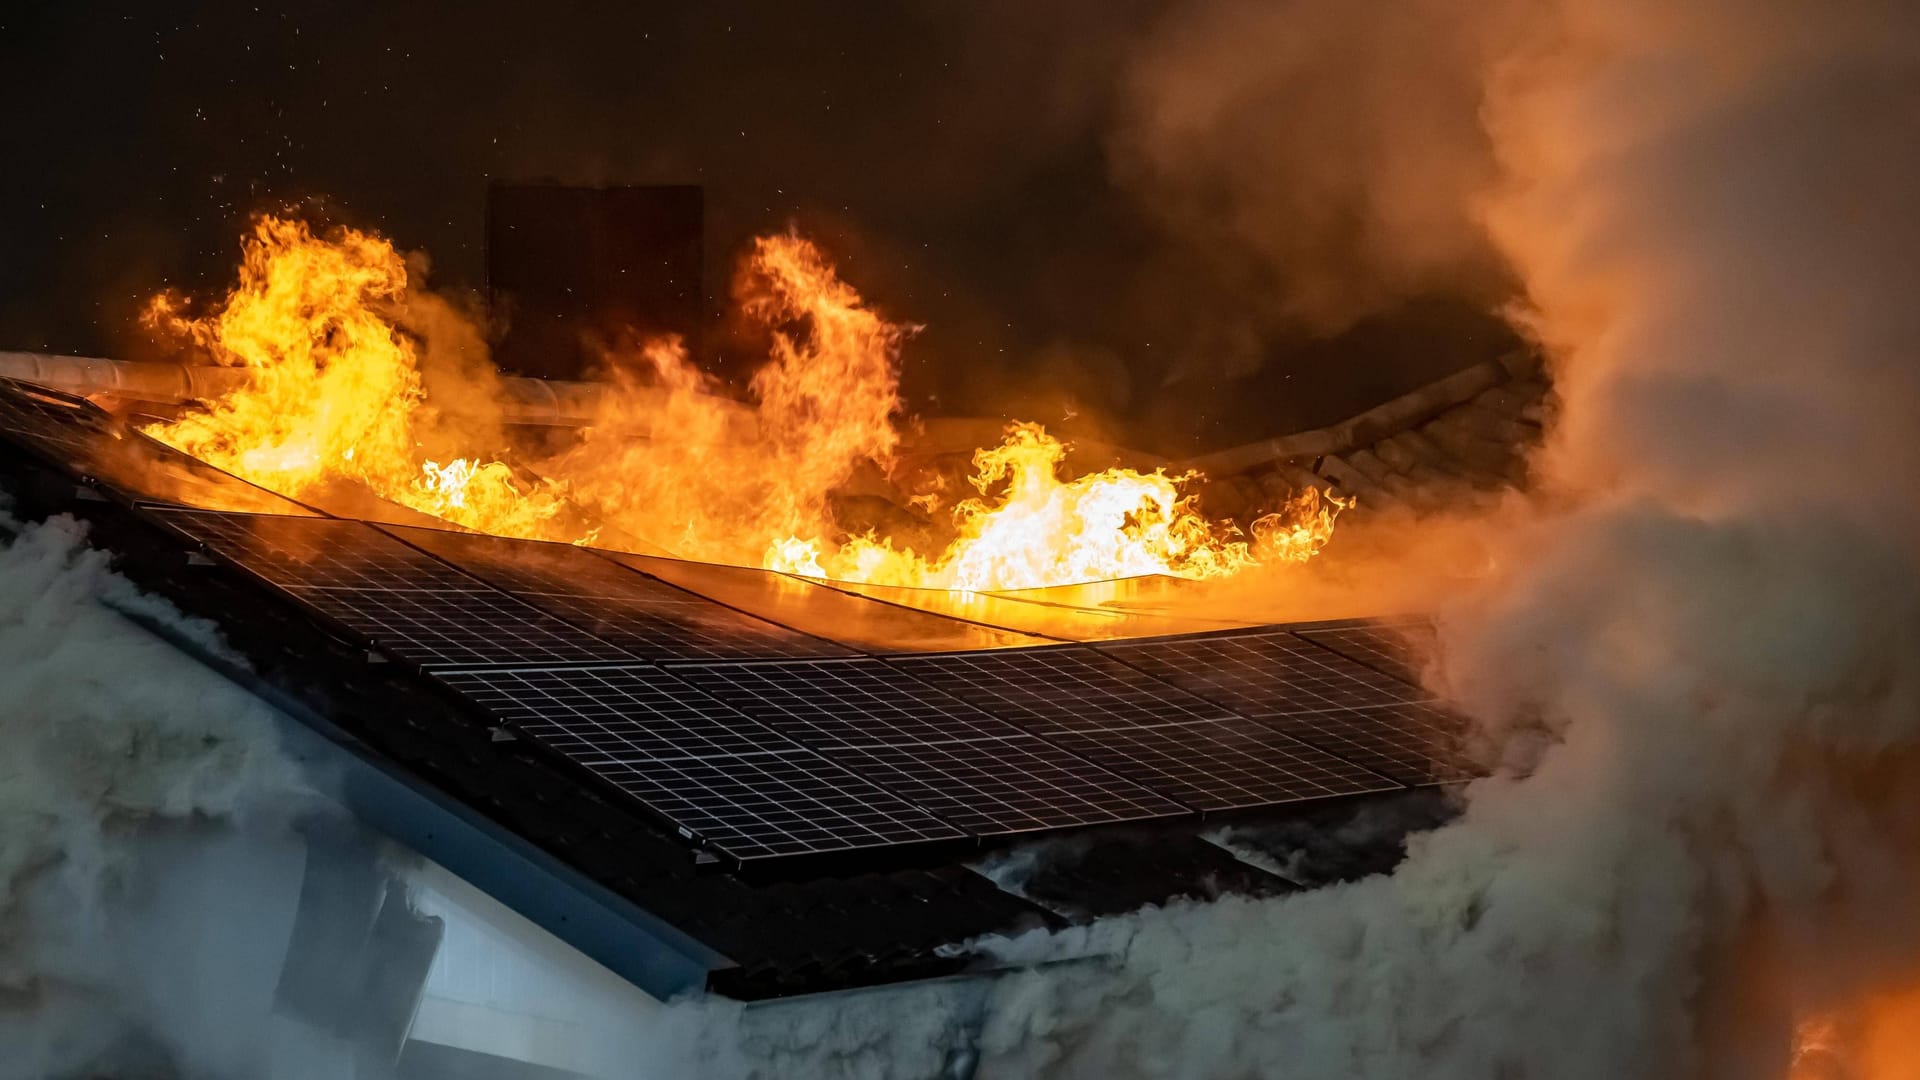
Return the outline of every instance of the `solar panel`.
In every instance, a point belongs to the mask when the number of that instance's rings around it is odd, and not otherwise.
[[[1004,652],[891,658],[886,663],[952,696],[1024,726],[1056,744],[1199,810],[1221,810],[1396,788],[1400,785],[1370,770],[1252,722],[1088,648],[1064,647]]]
[[[1099,650],[1154,677],[1244,715],[1289,711],[1321,711],[1426,701],[1430,697],[1419,688],[1356,663],[1284,630],[1270,629],[1191,637],[1104,644]]]
[[[633,660],[624,650],[539,611],[362,523],[332,519],[223,514],[202,511],[171,511],[163,520],[397,657],[431,667]]]
[[[641,801],[689,836],[741,861],[963,839],[964,833],[759,724],[671,680],[655,667],[623,668],[500,668],[435,672],[435,676],[488,711]]]
[[[937,689],[1042,734],[1068,730],[1103,730],[1137,725],[1224,719],[1230,712],[1182,691],[1089,648],[1070,646],[986,654],[957,654],[893,658],[888,663]]]
[[[1183,815],[1188,809],[1058,748],[1016,726],[921,685],[874,659],[859,659],[672,666],[670,670],[688,684],[968,830],[984,835],[1084,824]]]
[[[95,476],[123,491],[155,501],[214,510],[292,516],[316,516],[308,507],[178,451],[138,431],[129,429],[109,450],[95,456],[89,464]]]
[[[101,441],[113,437],[109,418],[84,403],[46,392],[30,385],[11,380],[0,380],[0,426],[27,440],[55,460],[78,462],[88,458]]]
[[[638,572],[576,546],[416,528],[387,527],[389,533],[444,560],[538,608],[583,629],[639,658],[650,659],[709,659],[847,654],[844,648],[735,611]]]
[[[832,581],[821,583],[837,590],[954,618],[1065,641],[1098,641],[1218,629],[1238,624],[1208,622],[1113,607],[1089,607],[1043,601],[1023,595],[1018,597],[990,593]]]
[[[1432,703],[1411,703],[1358,710],[1264,714],[1254,719],[1412,786],[1464,781],[1485,772],[1464,749],[1465,726],[1461,718]]]
[[[98,480],[133,497],[190,506],[249,512],[311,516],[309,509],[157,442],[88,403],[12,381],[0,379],[0,427],[50,463],[83,477]]]
[[[1414,684],[1420,683],[1422,658],[1431,653],[1434,633],[1432,625],[1422,620],[1377,620],[1335,624],[1294,630],[1301,636],[1384,673]]]
[[[876,660],[863,658],[852,660],[752,663],[717,665],[674,665],[669,669],[681,679],[771,727],[816,741],[855,744],[975,738],[1002,738],[1024,734],[1019,727],[928,690]]]
[[[907,652],[1002,648],[1046,643],[1045,639],[989,627],[847,594],[797,577],[761,570],[622,553],[607,553],[625,565],[710,599],[794,630],[861,649],[882,652]]]
[[[1034,735],[982,740],[823,748],[822,755],[976,835],[989,836],[1085,825],[1187,816],[1189,809]]]
[[[1048,736],[1054,742],[1203,810],[1225,810],[1398,789],[1401,784],[1363,766],[1236,716],[1226,720],[1161,724],[1063,732]]]
[[[1203,586],[1194,580],[1159,574],[1153,574],[1064,585],[1055,585],[996,591],[995,595],[1035,602],[1055,603],[1084,607],[1110,607],[1153,611],[1192,594]]]
[[[1102,650],[1144,671],[1287,734],[1291,734],[1406,783],[1414,785],[1460,779],[1475,771],[1460,749],[1461,723],[1436,705],[1420,688],[1383,674],[1284,630],[1268,630],[1100,646]]]
[[[613,668],[498,668],[437,671],[434,675],[518,730],[589,765],[616,758],[692,756],[709,757],[791,750],[795,743],[761,724],[694,693],[650,665]]]

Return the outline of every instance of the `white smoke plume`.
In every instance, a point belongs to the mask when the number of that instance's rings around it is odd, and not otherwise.
[[[1566,416],[1543,462],[1550,482],[1534,524],[1502,547],[1494,581],[1447,611],[1438,683],[1492,732],[1545,728],[1554,737],[1528,774],[1476,784],[1462,819],[1418,841],[1395,874],[1287,899],[1155,912],[1093,928],[1076,945],[1116,957],[1102,970],[1023,976],[1007,985],[989,1037],[993,1076],[1786,1077],[1797,1024],[1920,975],[1920,803],[1920,602],[1911,483],[1920,446],[1920,212],[1920,28],[1899,5],[1606,3],[1558,4],[1485,72],[1483,118],[1504,174],[1481,213],[1527,290],[1515,313],[1550,350]],[[1010,956],[1051,956],[1060,940],[1009,942]]]
[[[320,857],[294,825],[337,811],[312,784],[325,782],[280,745],[280,718],[267,705],[120,614],[133,610],[225,656],[216,634],[110,572],[106,553],[87,547],[84,528],[66,517],[24,527],[0,515],[0,902],[0,1080],[74,1076],[244,1079],[355,1075],[338,1043],[276,1013],[275,999],[306,874]],[[572,987],[586,996],[576,1057],[593,1076],[770,1075],[767,1064],[804,1058],[822,1075],[931,1074],[966,1037],[956,1019],[978,1010],[979,989],[953,984],[841,996],[832,1007],[760,1014],[726,1001],[690,1001],[652,1011],[633,1007],[638,991],[607,992],[605,971]],[[573,964],[547,973],[562,985],[579,977]],[[404,874],[406,858],[388,851],[385,861]]]
[[[215,647],[206,627],[194,626],[108,571],[105,554],[85,548],[78,524],[57,519],[20,530],[0,554],[0,813],[0,1077],[43,1077],[83,1068],[136,1075],[169,1061],[202,1075],[220,1075],[257,1028],[248,1017],[270,1000],[276,957],[250,913],[287,907],[301,880],[298,848],[277,862],[270,851],[288,802],[307,790],[276,746],[271,714],[262,704],[109,608],[102,600],[171,622]],[[208,911],[229,913],[220,942],[190,936]]]
[[[1526,525],[1500,541],[1491,580],[1447,607],[1434,680],[1494,738],[1527,731],[1537,751],[1522,769],[1475,784],[1459,820],[1417,840],[1395,873],[1279,900],[1183,906],[991,946],[1012,962],[1098,957],[1002,980],[988,1009],[980,1076],[1133,1077],[1909,1077],[1920,1065],[1848,1020],[1920,978],[1920,581],[1913,482],[1920,452],[1920,28],[1910,4],[1573,2],[1541,6],[1497,35],[1504,47],[1477,60],[1477,116],[1499,170],[1470,207],[1525,288],[1512,314],[1549,351],[1565,415],[1540,464],[1546,482]],[[1227,4],[1240,54],[1198,66],[1244,77],[1281,37],[1313,26]],[[1816,1064],[1796,1035],[1838,1015],[1843,1037]],[[1283,56],[1314,56],[1310,43],[1289,41]]]

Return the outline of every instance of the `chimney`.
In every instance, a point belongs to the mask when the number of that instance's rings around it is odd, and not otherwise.
[[[489,295],[494,317],[505,328],[493,354],[504,373],[541,378],[581,379],[597,362],[599,344],[631,336],[681,335],[697,355],[703,308],[703,190],[695,185],[601,187],[495,183],[488,192],[487,251]]]

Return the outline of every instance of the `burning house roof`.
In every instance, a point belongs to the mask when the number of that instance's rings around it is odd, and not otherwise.
[[[532,847],[550,898],[502,897],[658,995],[698,986],[751,998],[966,970],[965,940],[1188,896],[1284,891],[1390,861],[1398,843],[1302,858],[1302,821],[1337,819],[1381,799],[1400,801],[1475,771],[1453,723],[1413,678],[1416,624],[1199,625],[1163,601],[1175,580],[983,594],[803,579],[775,572],[435,528],[387,512],[356,519],[316,511],[179,453],[81,399],[14,381],[0,395],[6,485],[24,515],[75,514],[136,582],[220,626],[246,663],[197,653],[354,752],[383,783],[421,793],[493,847]],[[417,815],[362,811],[462,873],[487,882],[489,857],[451,851]],[[611,898],[625,932],[586,931],[556,916],[551,894]],[[1400,415],[1442,424],[1469,379],[1456,379]],[[1048,855],[1033,872],[990,880],[979,872],[1042,839]],[[1274,859],[1243,860],[1218,843],[1225,826],[1243,855],[1269,842]],[[1416,798],[1415,818],[1443,811]]]
[[[1538,444],[1552,403],[1537,355],[1523,350],[1468,368],[1331,427],[1279,437],[1198,457],[1181,464],[1212,478],[1208,505],[1217,513],[1235,517],[1309,486],[1355,498],[1355,516],[1430,512],[1467,506],[1504,490],[1523,488],[1527,483],[1526,456]]]
[[[379,237],[265,218],[255,226],[238,286],[210,312],[161,296],[149,316],[219,366],[144,366],[14,355],[0,390],[0,475],[24,516],[79,516],[130,579],[219,627],[239,659],[156,627],[198,659],[267,698],[350,759],[352,809],[659,997],[699,987],[751,999],[969,970],[968,940],[1194,896],[1289,891],[1391,863],[1399,836],[1328,847],[1322,826],[1386,801],[1418,824],[1445,812],[1426,792],[1479,771],[1459,723],[1418,681],[1423,624],[1411,618],[1292,624],[1192,599],[1201,584],[1316,557],[1341,513],[1389,516],[1524,480],[1516,455],[1534,438],[1546,388],[1523,357],[1475,367],[1343,423],[1174,466],[1108,447],[1068,470],[1064,445],[1034,423],[943,446],[981,424],[898,425],[897,350],[909,329],[882,319],[799,237],[764,239],[748,261],[747,310],[767,323],[771,354],[744,404],[716,395],[675,342],[644,345],[640,370],[593,384],[504,378],[447,358],[439,302],[413,294],[403,262]]]

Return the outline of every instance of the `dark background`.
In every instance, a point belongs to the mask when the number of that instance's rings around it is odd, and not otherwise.
[[[133,356],[144,348],[130,315],[161,286],[213,292],[229,282],[247,214],[295,203],[429,253],[436,288],[483,291],[485,200],[489,182],[550,179],[587,184],[694,183],[705,186],[707,307],[719,322],[734,257],[753,234],[794,225],[829,247],[845,275],[891,317],[926,325],[904,361],[909,408],[926,413],[1012,413],[1057,425],[1070,413],[1106,419],[1119,439],[1176,455],[1330,422],[1510,345],[1484,300],[1418,296],[1332,333],[1265,325],[1251,373],[1206,364],[1208,330],[1262,298],[1193,282],[1197,258],[1114,174],[1110,130],[1123,64],[1168,16],[1164,1],[820,4],[722,0],[694,5],[477,2],[437,5],[67,3],[7,0],[0,12],[0,123],[9,152],[0,176],[0,348]],[[721,353],[710,363],[736,380],[744,363]]]

